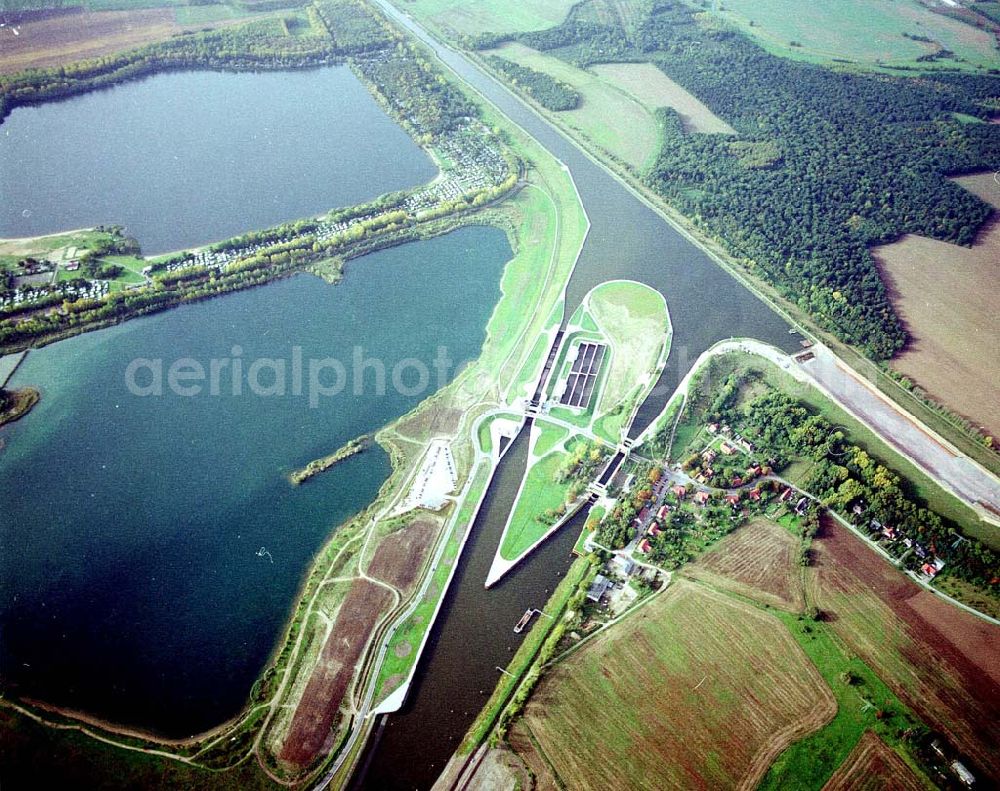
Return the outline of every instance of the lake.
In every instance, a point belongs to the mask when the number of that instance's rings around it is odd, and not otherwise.
[[[150,255],[213,242],[246,232],[373,199],[381,194],[425,183],[438,172],[428,157],[380,107],[347,66],[291,72],[237,73],[202,71],[166,73],[58,102],[15,109],[0,127],[0,237],[25,237],[102,224],[123,224]]]
[[[500,271],[512,254],[503,231],[474,226],[437,238],[379,252],[351,262],[339,286],[302,275],[70,339],[29,353],[9,386],[36,385],[43,399],[26,418],[1,430],[0,475],[0,677],[6,690],[175,736],[187,736],[218,724],[239,710],[277,642],[308,564],[336,526],[371,502],[390,471],[386,455],[378,448],[358,455],[295,489],[286,473],[407,412],[431,392],[416,392],[420,373],[406,358],[422,361],[432,373],[439,346],[456,362],[477,357],[499,290]],[[163,395],[137,395],[153,386],[153,368],[145,363],[128,386],[126,374],[133,360],[162,361],[165,381],[170,362],[185,357],[204,365],[238,358],[243,362],[242,395],[233,395],[231,375],[222,376],[218,395],[179,396],[164,380]],[[360,396],[351,381],[340,395],[323,395],[310,407],[308,363],[332,356],[352,372],[355,347],[386,365],[388,385],[385,395],[376,395],[375,374],[368,368]],[[266,396],[277,377],[270,362],[250,377],[253,360],[286,360],[287,395]],[[300,347],[305,371],[302,396],[292,395],[291,372],[295,346]],[[390,384],[397,369],[403,393]],[[327,374],[320,380],[331,390],[335,383]]]

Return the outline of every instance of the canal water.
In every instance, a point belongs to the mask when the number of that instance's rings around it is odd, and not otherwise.
[[[27,417],[0,430],[0,680],[4,692],[27,696],[182,738],[218,724],[238,712],[280,635],[303,575],[331,530],[372,501],[389,471],[388,459],[378,448],[353,457],[296,489],[285,479],[288,472],[409,411],[438,385],[433,362],[440,346],[457,362],[477,357],[511,251],[502,230],[474,226],[437,238],[379,252],[350,263],[339,286],[303,275],[83,335],[29,353],[10,386],[39,386],[43,398]],[[243,360],[243,394],[234,396],[229,366],[216,395],[181,396],[172,392],[166,374],[171,363],[189,357],[208,370],[213,359]],[[349,373],[346,390],[309,406],[309,361],[338,359]],[[163,361],[164,395],[136,395],[125,380],[129,363],[140,358]],[[261,358],[286,361],[286,395],[258,395],[277,379],[270,364],[251,381],[249,367]],[[366,360],[381,361],[390,384],[380,396],[373,368],[359,378],[353,374],[356,345]],[[295,347],[302,348],[303,395],[295,396],[291,382]],[[431,371],[430,390],[416,392],[420,371],[399,363],[410,357]],[[155,376],[145,364],[133,384],[151,388]],[[390,385],[396,369],[406,393]]]
[[[0,126],[0,237],[23,237],[103,224],[122,224],[149,255],[198,245],[364,201],[431,180],[437,172],[429,158],[379,106],[347,66],[277,73],[180,72],[163,74],[52,103],[15,109]]]
[[[585,295],[595,284],[622,277],[646,283],[665,295],[673,326],[673,343],[664,373],[638,414],[630,433],[634,437],[654,419],[698,356],[718,340],[742,336],[753,337],[790,351],[798,345],[784,320],[519,99],[461,55],[429,38],[412,20],[380,0],[383,10],[429,45],[444,62],[569,167],[592,225],[589,235],[567,289],[565,316],[569,317]],[[571,549],[586,516],[579,515],[495,587],[485,591],[483,584],[526,465],[526,454],[512,447],[502,462],[498,476],[473,527],[473,535],[429,642],[432,647],[421,659],[416,683],[400,713],[387,716],[377,739],[370,744],[354,785],[372,790],[430,788],[477,713],[482,689],[491,689],[523,635],[513,635],[513,626],[527,607],[543,606],[554,581],[569,567]]]

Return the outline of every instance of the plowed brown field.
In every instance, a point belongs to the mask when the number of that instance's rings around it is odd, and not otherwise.
[[[322,754],[332,749],[333,730],[341,705],[355,672],[355,667],[381,613],[389,607],[392,597],[388,590],[367,580],[358,579],[352,585],[338,613],[330,634],[298,704],[281,753],[282,760],[301,766],[308,766]]]
[[[410,591],[424,562],[429,547],[434,537],[437,525],[429,520],[418,520],[402,529],[394,532],[383,538],[368,569],[369,575],[388,583],[401,591],[404,595]]]
[[[820,537],[814,543],[816,562],[806,579],[811,598],[827,615],[830,628],[882,678],[926,723],[948,735],[949,739],[994,778],[1000,778],[1000,663],[1000,629],[927,592],[885,561],[844,528],[826,520]]]

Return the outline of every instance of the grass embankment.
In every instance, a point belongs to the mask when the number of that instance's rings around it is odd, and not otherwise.
[[[20,389],[10,390],[0,389],[0,426],[13,422],[25,416],[33,408],[40,398],[40,392],[34,387],[25,387]]]
[[[338,463],[369,448],[372,441],[367,434],[362,436],[351,440],[333,453],[315,460],[311,462],[303,468],[290,473],[289,478],[293,485],[298,486],[314,476],[333,467]]]
[[[561,449],[549,453],[532,464],[526,473],[522,489],[512,512],[499,552],[502,559],[513,561],[544,536],[556,520],[546,518],[546,514],[561,511],[568,503],[569,482],[561,483],[556,480],[556,476],[565,464],[569,454],[567,450]]]
[[[574,597],[581,600],[595,570],[587,558],[578,558],[571,566],[542,610],[550,617],[537,616],[532,627],[514,655],[488,701],[471,726],[457,751],[458,755],[467,755],[476,749],[493,729],[502,715],[506,721],[515,716],[519,707],[524,703],[541,674],[541,665],[550,659],[564,631],[568,605]],[[506,708],[514,692],[518,692],[510,710]]]

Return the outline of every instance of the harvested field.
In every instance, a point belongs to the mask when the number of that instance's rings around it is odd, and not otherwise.
[[[422,566],[437,530],[437,524],[429,520],[415,520],[411,524],[384,537],[380,543],[368,568],[368,574],[393,586],[405,595],[410,592]]]
[[[795,612],[803,612],[805,605],[801,567],[798,562],[800,543],[789,531],[769,520],[757,519],[726,537],[708,553],[685,569],[685,574],[712,585],[770,605]]]
[[[735,130],[717,116],[696,97],[671,79],[653,63],[617,63],[595,65],[590,69],[602,79],[616,86],[648,107],[671,107],[680,114],[685,129],[690,132],[725,134],[735,134]]]
[[[825,520],[820,537],[813,544],[817,560],[806,577],[811,600],[826,614],[831,629],[882,678],[893,691],[932,727],[948,735],[949,739],[992,777],[1000,777],[1000,683],[1000,629],[922,589],[866,546],[847,530]]]
[[[333,747],[333,730],[344,698],[354,675],[357,662],[379,617],[391,605],[392,597],[388,590],[367,580],[358,579],[352,585],[340,609],[316,666],[313,670],[294,715],[280,755],[282,760],[303,767],[309,766],[320,756]]]
[[[184,31],[218,26],[226,21],[187,26],[178,24],[172,8],[151,8],[138,10],[89,12],[79,9],[20,24],[19,35],[15,37],[4,30],[0,50],[0,73],[12,73],[31,68],[53,67],[110,54],[165,40]]]
[[[1000,277],[1000,216],[995,215],[981,231],[971,249],[909,234],[897,242],[872,249],[894,304],[912,339],[892,364],[894,368],[914,380],[929,393],[960,414],[982,426],[993,436],[1000,436],[1000,381],[996,373],[1000,368],[1000,326],[995,319],[1000,311],[1000,289],[988,287]],[[956,179],[959,184],[1000,208],[1000,187],[990,173]]]
[[[782,624],[774,616],[683,579],[636,614],[614,627],[549,671],[526,706],[524,719],[542,752],[566,788],[711,788],[756,786],[775,757],[793,741],[817,730],[833,717],[837,705],[825,682]],[[598,756],[614,756],[615,760],[600,760]]]
[[[843,764],[824,786],[824,791],[922,791],[925,787],[903,760],[875,734],[868,730]]]

